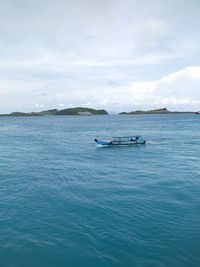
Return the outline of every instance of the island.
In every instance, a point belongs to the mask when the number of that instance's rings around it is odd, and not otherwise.
[[[134,115],[149,114],[194,114],[195,112],[186,111],[180,112],[182,111],[170,111],[166,108],[160,108],[162,109],[146,110],[148,111],[139,110],[128,112],[122,112],[118,114],[121,115]]]
[[[81,116],[100,115],[108,115],[108,113],[105,109],[99,110],[88,108],[80,107],[76,107],[74,108],[69,108],[61,110],[54,109],[37,112],[32,112],[28,113],[22,112],[14,112],[7,114],[0,114],[0,116],[38,116],[55,115],[77,115]]]

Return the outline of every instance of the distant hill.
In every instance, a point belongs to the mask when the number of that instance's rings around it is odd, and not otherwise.
[[[89,108],[79,107],[74,107],[76,108],[71,108],[60,110],[55,109],[47,110],[39,112],[32,112],[28,113],[20,112],[13,112],[9,114],[0,114],[0,116],[38,116],[55,115],[84,115],[82,116],[89,115],[108,115],[108,112],[105,110],[98,110]]]
[[[97,110],[89,108],[79,107],[75,107],[77,108],[71,108],[65,109],[58,111],[57,111],[55,115],[108,115],[108,112],[105,110]]]
[[[50,109],[52,110],[47,110],[39,112],[39,115],[44,115],[42,116],[47,115],[57,115],[58,110],[56,109]]]
[[[40,114],[36,112],[25,113],[23,112],[13,112],[9,114],[0,114],[0,116],[40,116]]]
[[[193,112],[182,112],[174,111],[170,111],[166,108],[160,108],[162,109],[149,110],[147,111],[139,110],[128,112],[122,112],[118,114],[121,115],[131,115],[146,114],[172,114],[187,113],[195,113]]]

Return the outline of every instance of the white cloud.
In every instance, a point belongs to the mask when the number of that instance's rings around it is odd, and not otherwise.
[[[134,95],[137,96],[141,97],[143,95],[150,94],[155,89],[157,85],[157,81],[138,81],[140,82],[135,82],[131,84],[131,85],[133,92]]]
[[[200,109],[199,105],[200,103],[200,66],[191,66],[162,77],[159,79],[151,81],[140,81],[132,83],[130,87],[133,93],[132,99],[137,100],[139,105],[143,106],[143,103],[148,100],[148,105],[155,107],[166,105],[174,109],[188,109],[188,108],[192,110],[196,109]]]
[[[182,77],[187,78],[185,77],[190,78],[193,80],[198,79],[200,79],[200,67],[196,66],[192,67],[187,67],[181,70],[168,75],[164,77],[160,80],[160,82],[169,83],[173,82],[177,79],[180,78],[184,78]]]

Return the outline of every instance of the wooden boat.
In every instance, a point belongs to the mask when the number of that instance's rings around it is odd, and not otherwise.
[[[133,145],[144,144],[147,142],[140,136],[125,136],[121,137],[113,137],[113,139],[111,140],[102,140],[95,138],[94,141],[96,142],[97,146],[112,146]]]

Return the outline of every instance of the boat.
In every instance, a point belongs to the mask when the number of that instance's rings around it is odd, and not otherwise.
[[[106,146],[112,146],[133,145],[144,144],[147,142],[140,136],[125,136],[121,137],[113,137],[113,139],[111,140],[100,140],[96,138],[94,140],[99,147]]]

